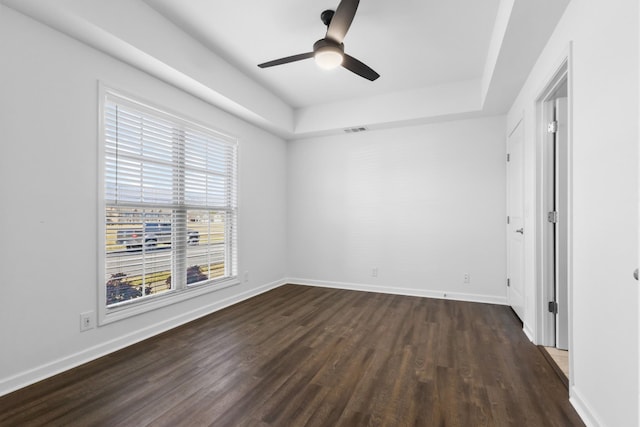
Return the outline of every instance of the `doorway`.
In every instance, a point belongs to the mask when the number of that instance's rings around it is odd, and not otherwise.
[[[571,316],[570,290],[571,286],[570,274],[571,252],[571,146],[570,121],[570,89],[567,57],[563,62],[538,99],[538,115],[537,120],[539,145],[537,149],[538,193],[538,203],[537,216],[538,234],[537,239],[539,260],[538,267],[539,276],[538,283],[538,343],[550,349],[549,353],[562,360],[563,369],[570,378]]]
[[[546,171],[550,185],[547,196],[549,208],[547,215],[547,228],[550,235],[546,249],[549,257],[549,292],[550,296],[547,309],[552,315],[550,319],[554,327],[554,347],[560,350],[568,350],[568,211],[568,159],[567,145],[568,141],[568,110],[567,85],[565,80],[552,100],[547,101],[545,108],[548,112],[547,132],[548,136],[547,141],[550,160],[549,165]]]

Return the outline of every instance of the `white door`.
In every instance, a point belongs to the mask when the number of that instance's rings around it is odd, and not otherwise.
[[[556,345],[558,349],[568,350],[569,321],[568,312],[568,203],[569,196],[568,191],[568,109],[567,98],[557,98],[555,102],[555,120],[557,124],[557,131],[555,135],[555,210],[558,216],[555,226],[555,300],[557,304],[557,310],[555,323],[556,333]]]
[[[508,253],[507,268],[508,281],[507,294],[508,302],[520,319],[524,321],[524,241],[523,200],[524,169],[523,148],[523,125],[521,120],[508,137],[507,146],[508,159],[507,168],[507,213],[508,217],[507,232],[507,249]]]

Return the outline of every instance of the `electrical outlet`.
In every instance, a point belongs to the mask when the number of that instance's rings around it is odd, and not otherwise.
[[[465,273],[464,276],[464,282],[465,284],[469,284],[470,282],[470,275],[469,273]]]
[[[372,268],[371,272],[371,276],[373,277],[377,277],[378,275],[378,269],[379,268],[375,267],[373,268]]]
[[[93,329],[95,325],[94,316],[94,312],[92,311],[88,311],[90,312],[85,312],[80,314],[80,331],[82,332],[91,329]]]
[[[249,273],[250,272],[246,271],[244,273],[243,279],[244,283],[248,283],[249,281]]]

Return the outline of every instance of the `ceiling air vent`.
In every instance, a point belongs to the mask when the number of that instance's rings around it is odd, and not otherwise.
[[[353,127],[355,128],[350,128],[344,129],[344,132],[347,133],[353,133],[362,132],[367,130],[367,128],[363,127]]]

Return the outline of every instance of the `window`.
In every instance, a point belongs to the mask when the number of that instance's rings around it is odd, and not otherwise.
[[[104,296],[103,311],[107,317],[111,311],[119,311],[146,301],[169,300],[173,297],[188,294],[195,289],[214,289],[234,281],[237,275],[236,223],[237,217],[236,177],[237,163],[237,144],[234,139],[173,115],[142,104],[104,88],[103,107],[104,272],[101,292]]]

